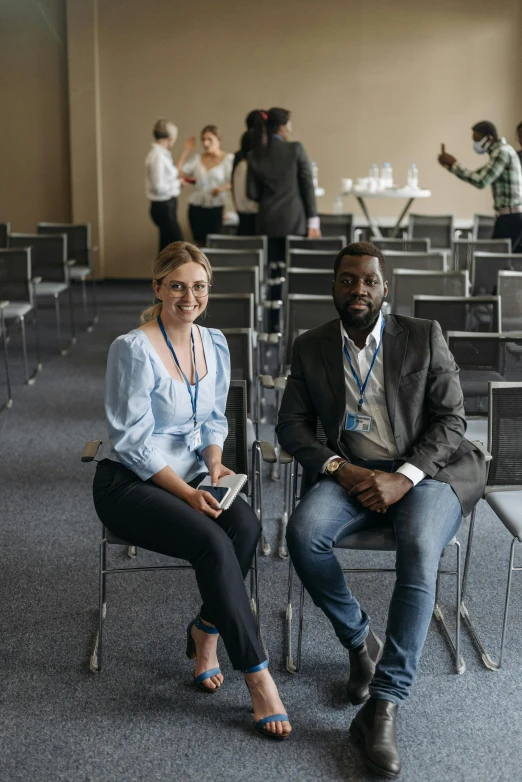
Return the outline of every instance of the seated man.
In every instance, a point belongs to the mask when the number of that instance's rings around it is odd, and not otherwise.
[[[361,242],[347,246],[339,253],[334,266],[333,299],[340,318],[305,333],[295,340],[291,369],[280,410],[277,432],[281,446],[295,457],[315,482],[292,514],[287,531],[288,547],[297,573],[314,601],[328,617],[342,645],[349,649],[350,673],[347,698],[354,704],[366,703],[352,722],[350,733],[362,743],[365,762],[371,770],[393,779],[401,772],[396,739],[397,706],[407,697],[413,683],[434,606],[437,573],[441,552],[458,530],[462,514],[468,515],[482,494],[486,478],[485,459],[464,436],[466,425],[457,368],[437,322],[380,313],[387,291],[385,258],[373,244]],[[382,524],[393,527],[397,544],[396,581],[390,606],[385,644],[369,628],[369,618],[350,592],[333,549],[338,541],[352,533]],[[328,440],[326,446],[316,438],[317,418],[321,421]]]

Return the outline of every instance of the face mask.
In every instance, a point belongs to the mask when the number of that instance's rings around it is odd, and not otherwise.
[[[478,154],[483,154],[486,152],[486,148],[489,147],[489,140],[487,136],[478,141],[473,141],[473,147],[474,151]]]

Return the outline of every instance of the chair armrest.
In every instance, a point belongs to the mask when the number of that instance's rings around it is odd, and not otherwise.
[[[94,440],[92,441],[88,441],[85,446],[82,453],[81,460],[83,462],[90,462],[94,460],[103,442],[104,441],[98,440]]]
[[[32,278],[31,281],[34,284],[38,284],[42,282],[42,277],[40,276],[36,276]]]
[[[283,335],[279,332],[274,332],[270,333],[264,332],[257,332],[257,338],[258,342],[273,344],[278,344]]]
[[[284,465],[289,464],[293,461],[293,457],[285,451],[281,449],[280,448],[279,459],[280,464]]]
[[[477,440],[473,440],[472,443],[476,448],[478,450],[482,453],[485,458],[486,463],[487,462],[491,461],[493,457],[481,442],[481,441]]]
[[[267,463],[274,464],[277,462],[277,457],[274,446],[270,442],[266,441],[258,441],[257,444],[261,452],[262,460]]]
[[[272,287],[278,285],[280,285],[284,283],[286,279],[283,275],[279,277],[266,279],[264,283],[267,287]]]
[[[277,391],[284,391],[286,387],[287,380],[287,376],[279,376],[281,377],[276,377],[273,382],[274,384],[274,389]]]
[[[271,375],[261,375],[260,374],[259,379],[263,388],[268,389],[274,389],[274,381]]]
[[[8,307],[9,302],[8,300],[4,300],[0,301],[0,310],[3,310],[7,305]]]
[[[76,265],[76,261],[71,259],[71,260],[66,261],[66,264],[69,268],[74,266]]]

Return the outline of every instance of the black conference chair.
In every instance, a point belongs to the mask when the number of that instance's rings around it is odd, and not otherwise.
[[[332,274],[336,256],[335,252],[328,250],[324,251],[316,250],[297,249],[291,248],[287,255],[286,269],[292,268],[321,269],[329,270]]]
[[[38,234],[46,235],[53,234],[65,234],[67,238],[67,260],[75,262],[69,269],[69,277],[72,282],[81,282],[82,303],[87,331],[91,332],[98,321],[94,256],[98,248],[91,245],[91,227],[89,223],[82,224],[54,223],[38,223],[37,228]],[[91,282],[92,306],[92,319],[89,323],[87,292],[86,282],[89,277]]]
[[[316,295],[331,295],[333,282],[333,268],[329,269],[314,269],[289,267],[286,272],[284,291],[285,291],[285,297],[291,294]]]
[[[346,244],[350,244],[353,240],[354,222],[352,213],[333,214],[323,213],[319,213],[321,233],[323,238],[336,237],[342,236],[346,238]]]
[[[25,382],[30,385],[34,383],[38,372],[42,369],[37,314],[37,298],[34,292],[34,287],[41,280],[32,276],[31,253],[31,248],[9,249],[0,249],[0,298],[9,300],[3,309],[4,331],[8,322],[12,322],[16,325],[20,325],[25,378]],[[26,318],[31,315],[35,331],[36,363],[33,372],[29,372],[26,331]]]
[[[34,286],[34,295],[39,299],[50,298],[54,300],[58,349],[61,355],[67,355],[70,346],[64,347],[61,328],[60,295],[64,293],[68,294],[71,336],[71,345],[76,343],[74,311],[69,273],[75,262],[67,259],[67,237],[64,233],[59,235],[21,234],[10,234],[9,242],[10,248],[31,248],[32,275],[40,279]]]
[[[493,232],[496,219],[494,215],[481,215],[475,214],[473,220],[472,236],[473,240],[491,239]]]
[[[457,270],[460,269],[468,269],[471,274],[473,257],[475,253],[511,253],[511,239],[505,239],[473,240],[465,239],[458,239],[454,241],[453,250],[453,268]]]
[[[472,556],[473,542],[476,519],[476,507],[473,512],[470,521],[462,587],[461,615],[480,654],[483,664],[490,670],[498,670],[502,665],[506,640],[509,606],[513,573],[522,571],[522,566],[514,564],[515,552],[522,540],[522,382],[490,382],[489,387],[489,416],[488,449],[492,457],[488,465],[489,469],[484,498],[506,530],[512,537],[509,559],[500,645],[499,661],[494,660],[485,647],[484,643],[471,617],[467,602],[469,569]],[[480,581],[481,594],[484,589],[484,576],[482,571]],[[494,534],[490,529],[488,537]]]
[[[271,444],[264,442],[255,442],[252,454],[252,469],[249,474],[246,433],[246,381],[231,381],[226,408],[226,415],[229,426],[229,432],[223,448],[223,463],[235,472],[249,475],[249,481],[244,490],[248,496],[262,526],[262,478],[261,467],[262,461],[273,463],[276,458]],[[129,543],[113,535],[107,528],[103,526],[99,554],[99,603],[97,632],[90,660],[90,670],[95,673],[102,671],[103,632],[107,609],[107,576],[115,574],[187,569],[191,569],[190,565],[131,566],[111,568],[107,566],[107,546],[117,545],[132,549]],[[251,569],[250,590],[251,607],[260,629],[260,615],[257,552]],[[98,461],[97,457],[102,441],[96,440],[87,443],[82,454],[82,462]]]
[[[499,271],[497,274],[497,294],[501,299],[502,304],[501,321],[501,328],[503,332],[522,331],[522,271]]]
[[[297,249],[313,251],[330,252],[335,257],[341,249],[347,245],[346,236],[342,235],[332,236],[317,238],[311,238],[296,236],[286,236],[286,259],[288,259],[289,251]]]
[[[266,266],[268,256],[267,251],[267,245],[268,241],[266,236],[262,235],[258,236],[237,236],[218,234],[209,234],[207,237],[207,248],[240,250],[247,249],[262,250],[264,261]]]
[[[0,249],[9,247],[10,222],[0,223]]]
[[[285,341],[284,364],[289,365],[291,361],[292,346],[298,331],[312,329],[338,317],[331,295],[312,295],[290,294],[287,298],[287,302],[285,310],[285,331],[284,335]],[[281,370],[281,375],[286,374]]]
[[[469,296],[470,288],[469,275],[467,271],[443,271],[400,269],[393,269],[393,294],[391,312],[400,315],[411,316],[413,296],[425,293],[440,296]]]
[[[429,253],[431,250],[431,243],[429,238],[418,239],[398,238],[387,238],[371,237],[371,242],[387,255],[387,251],[392,251],[408,253]]]
[[[522,271],[522,254],[494,253],[486,253],[478,252],[473,255],[472,261],[471,274],[472,292],[474,296],[481,295],[489,295],[496,294],[497,275],[499,271]]]
[[[439,215],[435,216],[410,214],[408,225],[408,238],[412,239],[419,238],[429,238],[433,249],[451,249],[454,236],[454,215]]]
[[[413,309],[414,317],[438,321],[444,333],[451,331],[487,332],[495,333],[499,331],[501,320],[501,305],[499,296],[458,297],[418,295],[413,297]]]
[[[226,328],[248,328],[255,329],[256,325],[256,313],[255,298],[253,293],[245,293],[241,294],[211,294],[205,317],[200,319],[201,324],[208,327],[221,329]]]
[[[437,581],[434,616],[451,650],[456,673],[463,674],[466,669],[465,663],[460,653],[460,617],[459,608],[461,600],[461,548],[459,542],[455,536],[447,546],[443,554],[451,547],[456,547],[456,569],[443,569],[439,566]],[[301,668],[305,597],[305,590],[302,583],[300,587],[297,621],[298,629],[298,637],[295,661],[293,651],[293,622],[294,616],[293,593],[294,569],[290,559],[289,563],[288,596],[286,612],[286,668],[291,673],[298,673]],[[392,527],[382,526],[359,532],[346,536],[337,543],[336,549],[373,552],[396,552],[396,545]],[[456,603],[455,638],[452,637],[439,602],[439,583],[441,575],[450,575],[455,577],[456,591]],[[298,466],[294,459],[291,469],[291,511],[295,508],[298,499],[303,497],[312,483],[305,471],[300,477]],[[395,567],[343,567],[343,573],[395,573]],[[318,421],[317,436],[322,442],[326,442],[325,432]],[[286,463],[292,458],[282,451]]]
[[[444,251],[416,252],[402,252],[391,250],[385,252],[387,272],[388,292],[387,300],[391,302],[393,299],[393,273],[395,269],[403,269],[433,271],[445,271],[449,270],[448,261],[448,255]]]

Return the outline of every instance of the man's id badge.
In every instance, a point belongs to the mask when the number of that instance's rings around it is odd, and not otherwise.
[[[187,437],[189,449],[191,452],[194,451],[202,445],[201,431],[200,427],[195,427],[190,433]]]
[[[345,430],[350,431],[368,433],[371,431],[373,423],[373,417],[369,415],[365,415],[358,413],[347,413]]]

